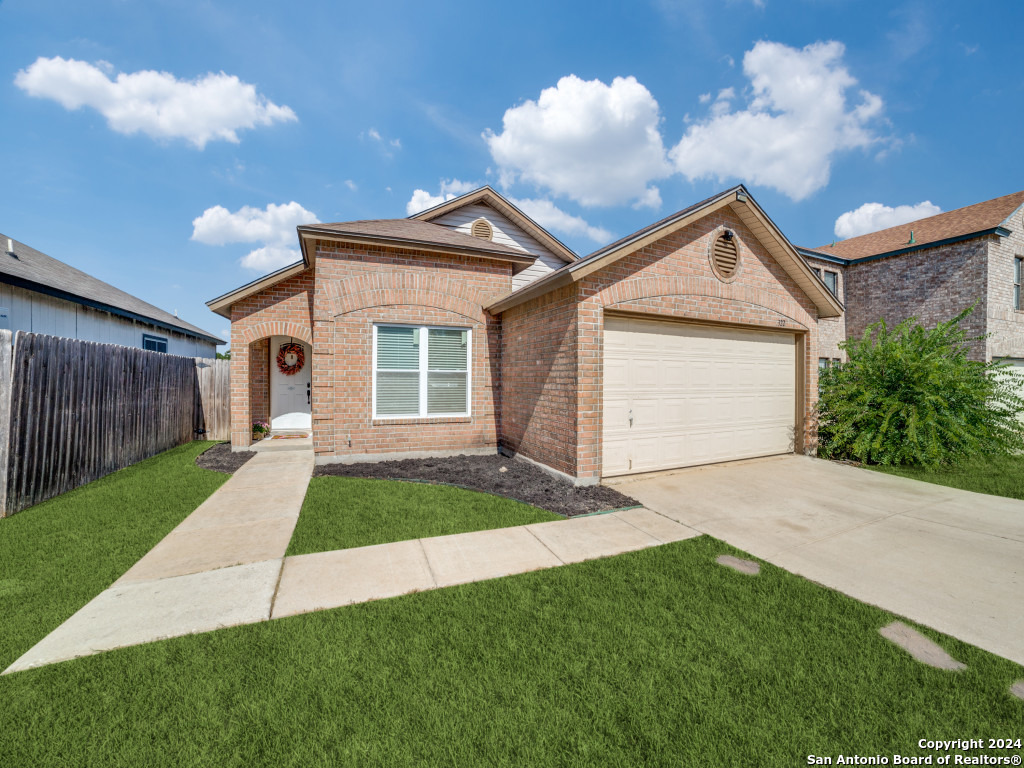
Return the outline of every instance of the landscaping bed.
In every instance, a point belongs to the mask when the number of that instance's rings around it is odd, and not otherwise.
[[[224,473],[232,474],[257,454],[255,451],[244,451],[232,452],[230,443],[222,442],[214,445],[196,458],[196,463],[199,467]]]
[[[317,465],[313,477],[335,476],[398,480],[411,480],[456,486],[506,497],[568,517],[626,507],[640,506],[639,502],[611,488],[602,485],[578,487],[567,481],[553,476],[534,465],[496,454],[492,455],[400,460],[371,463]]]

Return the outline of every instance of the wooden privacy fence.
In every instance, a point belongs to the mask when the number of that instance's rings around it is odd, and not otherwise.
[[[228,439],[228,434],[229,361],[187,358],[134,348],[19,332],[0,331],[0,516],[7,516],[195,438]]]

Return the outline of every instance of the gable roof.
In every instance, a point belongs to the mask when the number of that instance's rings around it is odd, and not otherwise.
[[[338,239],[355,242],[379,242],[460,253],[509,261],[521,266],[516,272],[535,262],[535,257],[507,246],[460,233],[443,226],[422,221],[406,219],[379,219],[326,224],[302,225],[297,228],[303,247],[303,256],[307,256],[305,243],[307,239]]]
[[[575,281],[632,253],[647,245],[691,224],[718,209],[729,206],[814,303],[821,317],[835,317],[842,314],[843,307],[811,269],[793,246],[754,200],[743,185],[739,185],[699,202],[597,250],[587,256],[560,269],[503,297],[486,308],[493,313],[500,313],[525,301]]]
[[[206,302],[207,306],[216,313],[230,319],[230,305],[304,271],[315,263],[316,251],[306,246],[311,241],[320,239],[369,244],[388,245],[449,253],[463,254],[479,258],[497,260],[512,264],[513,273],[521,272],[535,262],[536,257],[519,250],[457,232],[441,225],[409,219],[381,219],[309,225],[302,225],[297,228],[303,259],[257,279]]]
[[[485,186],[411,216],[410,219],[422,221],[432,221],[462,207],[479,203],[487,204],[503,215],[536,239],[557,257],[569,263],[578,260],[579,256],[537,223],[520,209],[489,186]]]
[[[896,254],[955,241],[969,239],[989,234],[1010,234],[1002,226],[1011,215],[1024,204],[1024,191],[1011,194],[893,227],[808,250],[850,261]],[[914,242],[909,241],[913,230]]]
[[[167,330],[172,330],[216,344],[225,344],[224,340],[161,309],[18,241],[0,233],[0,282],[9,284],[111,313],[115,315],[142,322]],[[11,252],[6,248],[9,238],[12,244]]]

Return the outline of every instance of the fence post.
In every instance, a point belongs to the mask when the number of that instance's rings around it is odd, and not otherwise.
[[[13,336],[10,330],[0,329],[0,517],[8,516],[7,496],[8,492],[8,468],[10,457],[10,429],[13,350]]]

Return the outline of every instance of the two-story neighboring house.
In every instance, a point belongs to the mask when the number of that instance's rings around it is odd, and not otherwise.
[[[223,340],[167,312],[5,235],[0,234],[0,328],[23,331],[139,348],[189,357],[214,358],[218,344],[225,344]]]
[[[926,328],[949,319],[972,304],[978,303],[965,325],[972,336],[988,336],[972,344],[971,357],[978,360],[1004,359],[1024,366],[1024,298],[1021,291],[1024,262],[1024,191],[813,249],[797,249],[845,306],[843,316],[819,320],[819,366],[843,358],[837,344],[849,336],[859,337],[868,325],[882,318],[891,326],[909,317],[916,317]]]

